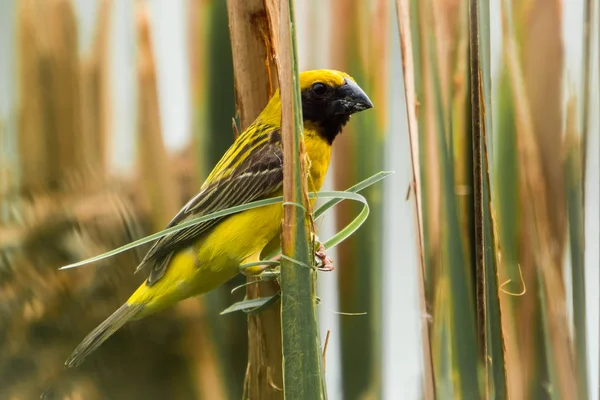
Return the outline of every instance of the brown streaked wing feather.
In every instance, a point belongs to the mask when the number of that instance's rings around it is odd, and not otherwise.
[[[260,199],[269,197],[282,186],[283,178],[282,150],[280,141],[267,141],[253,152],[248,158],[238,165],[230,175],[208,186],[183,207],[167,227],[171,227],[185,221],[225,209]],[[149,265],[153,265],[146,284],[151,286],[163,276],[169,264],[170,259],[175,252],[190,245],[227,216],[198,224],[168,235],[158,240],[148,252],[136,270],[142,269]],[[273,133],[272,137],[281,137]]]

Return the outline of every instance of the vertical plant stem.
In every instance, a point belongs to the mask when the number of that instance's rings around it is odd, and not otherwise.
[[[537,301],[535,296],[532,300],[519,295],[523,290],[523,285],[530,289],[531,284],[527,283],[521,278],[522,274],[518,258],[519,238],[518,231],[519,199],[518,168],[518,157],[516,149],[516,132],[514,110],[512,103],[512,92],[509,85],[507,72],[505,67],[497,82],[498,88],[495,100],[498,104],[494,129],[494,171],[493,175],[494,185],[493,200],[495,204],[495,214],[499,246],[502,250],[500,259],[498,261],[501,280],[505,282],[511,281],[511,285],[505,285],[504,292],[500,296],[502,311],[502,325],[505,337],[507,363],[510,367],[507,371],[507,378],[510,398],[526,398],[527,382],[524,376],[527,372],[534,346],[525,346],[523,350],[520,339],[524,333],[519,329],[520,325],[518,319],[523,303]],[[506,295],[507,291],[515,295]]]
[[[581,139],[577,131],[577,114],[575,98],[571,97],[567,105],[566,130],[566,186],[570,247],[571,264],[574,335],[574,354],[577,373],[578,397],[582,399],[589,399],[588,382],[588,361],[586,315],[585,254],[585,211],[583,199],[582,156]]]
[[[485,304],[485,263],[484,259],[485,249],[483,230],[484,226],[483,218],[484,214],[483,193],[482,131],[484,122],[481,118],[482,114],[482,106],[480,102],[481,92],[481,61],[479,57],[479,19],[478,0],[470,0],[469,4],[470,38],[470,69],[471,91],[472,141],[473,171],[475,251],[477,320],[477,339],[483,349],[483,354],[487,354],[487,347],[485,337],[485,329],[480,329],[486,325]]]
[[[483,332],[481,332],[484,342],[484,360],[486,367],[486,398],[507,399],[506,368],[500,302],[498,294],[497,262],[497,249],[495,241],[495,230],[492,210],[491,187],[487,149],[487,134],[491,129],[491,116],[487,113],[491,103],[491,95],[489,41],[489,4],[487,0],[471,0],[469,6],[470,34],[470,58],[472,138],[473,144],[473,180],[474,184],[476,268],[481,279],[481,293],[478,289],[478,308],[483,310]]]
[[[442,183],[443,221],[446,227],[443,233],[442,247],[443,251],[443,261],[446,265],[449,282],[452,293],[449,310],[452,317],[455,328],[451,329],[452,356],[453,360],[460,372],[457,377],[453,377],[456,386],[454,394],[463,398],[479,398],[481,394],[479,382],[479,364],[477,346],[476,318],[473,295],[469,290],[469,273],[460,236],[460,230],[457,203],[454,192],[455,180],[450,149],[450,145],[447,140],[448,136],[444,127],[444,108],[441,96],[441,85],[437,59],[434,51],[430,45],[432,63],[434,72],[433,76],[437,123],[437,146],[441,157],[440,164],[442,171]]]
[[[274,34],[274,27],[278,26],[278,13],[276,1],[251,0],[243,2],[228,0],[228,9],[229,25],[232,47],[237,109],[243,130],[252,123],[262,110],[278,86],[278,72],[275,60],[277,45],[277,38]]]
[[[425,400],[434,400],[435,392],[429,325],[425,317],[427,313],[426,286],[425,278],[426,274],[423,240],[423,217],[422,212],[419,155],[419,135],[417,115],[417,106],[413,66],[413,57],[410,19],[409,0],[396,0],[396,8],[400,33],[400,38],[406,102],[407,107],[412,173],[411,187],[414,201],[419,259],[419,267],[417,271],[421,314],[422,315],[421,338],[424,363],[423,392]]]
[[[294,0],[281,0],[281,5],[279,70],[282,114],[282,136],[284,159],[284,220],[282,230],[281,297],[284,392],[287,400],[323,399],[326,392],[322,372],[322,361],[315,308],[316,297],[314,292],[316,273],[313,267],[309,251],[309,221],[307,188],[304,158],[303,129],[295,30]]]
[[[591,73],[592,60],[591,55],[593,51],[593,41],[592,37],[593,25],[593,0],[585,0],[584,7],[583,46],[582,91],[581,138],[581,157],[582,201],[585,206],[585,185],[587,158],[587,148],[589,132],[588,131],[591,99],[590,96],[590,87],[592,79]],[[596,23],[600,24],[600,20]]]

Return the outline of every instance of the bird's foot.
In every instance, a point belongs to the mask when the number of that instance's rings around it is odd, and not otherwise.
[[[325,272],[329,272],[334,270],[333,260],[327,256],[325,247],[322,242],[318,242],[318,247],[315,253],[315,258],[317,265],[317,269]]]

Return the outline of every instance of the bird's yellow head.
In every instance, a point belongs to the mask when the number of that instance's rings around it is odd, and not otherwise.
[[[301,92],[303,117],[305,125],[309,124],[313,126],[320,135],[331,144],[353,114],[373,107],[372,102],[351,76],[341,71],[321,69],[302,72],[299,76],[300,80],[299,84]],[[278,89],[259,118],[264,121],[268,120],[280,122],[281,117],[281,104]]]

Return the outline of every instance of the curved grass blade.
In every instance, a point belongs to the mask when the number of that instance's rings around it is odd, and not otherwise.
[[[367,202],[365,198],[359,194],[355,196],[362,198],[362,202],[364,206],[358,216],[345,227],[341,230],[337,232],[334,236],[329,239],[323,244],[326,249],[330,249],[336,246],[345,240],[360,228],[360,227],[366,220],[369,214],[370,210]],[[361,201],[355,198],[354,200]]]
[[[360,227],[366,218],[362,219],[363,209],[358,217],[326,242],[324,244],[325,249],[329,249],[337,245],[342,242]],[[365,189],[393,174],[396,171],[382,171],[368,178],[349,188],[342,193],[356,193]],[[344,200],[355,200],[357,199],[343,198],[339,197],[328,201],[315,210],[313,214],[313,219],[316,220],[322,216],[327,211]],[[349,227],[354,225],[357,219],[361,219],[363,221],[350,232],[346,230]],[[281,248],[268,255],[265,259],[270,259],[281,253]],[[329,192],[319,192],[317,198],[325,198],[322,193],[331,193]],[[356,200],[359,201],[362,203],[362,200]]]
[[[193,219],[135,241],[131,243],[88,259],[61,267],[59,270],[70,269],[101,260],[126,251],[135,247],[151,242],[169,234],[179,231],[199,223],[226,216],[247,210],[274,204],[282,202],[283,196],[256,201],[242,205],[233,207]]]
[[[105,259],[124,252],[135,247],[148,243],[170,234],[200,223],[244,211],[279,203],[283,202],[283,196],[268,199],[255,201],[245,204],[229,208],[196,218],[137,240],[125,245],[90,258],[59,268],[59,270],[74,268]],[[365,198],[361,196],[352,196],[352,193],[365,189],[391,175],[394,172],[388,171],[384,171],[376,174],[353,186],[344,192],[335,191],[329,192],[309,193],[310,199],[319,198],[330,198],[331,200],[324,204],[315,211],[315,219],[320,216],[332,207],[344,200],[355,200],[366,204]],[[335,242],[334,246],[346,238]],[[347,237],[356,230],[353,230]]]
[[[61,267],[59,270],[74,268],[95,262],[121,253],[138,246],[151,242],[169,234],[176,232],[199,223],[233,214],[251,209],[283,202],[283,196],[276,197],[252,202],[242,205],[233,207],[193,219],[180,224],[140,239],[128,244],[115,249],[81,261]],[[381,180],[393,173],[388,171],[378,173],[354,186],[350,188],[345,192],[338,191],[310,193],[308,198],[328,198],[333,199],[326,203],[315,212],[315,215],[321,215],[330,208],[342,201],[347,199],[367,203],[363,196],[356,195],[351,191],[357,191],[362,190]],[[341,240],[336,240],[335,246],[346,238],[345,237]]]
[[[356,193],[348,192],[319,192],[319,198],[333,198],[334,201],[326,203],[328,209],[344,200],[353,200],[362,203],[364,206],[358,216],[342,229],[339,231],[332,237],[323,243],[325,249],[330,249],[336,246],[345,240],[355,232],[367,219],[369,212],[368,202],[366,200],[363,196]],[[281,248],[280,248],[265,257],[265,259],[271,259],[281,253]]]
[[[382,171],[374,175],[345,190],[345,192],[357,193],[388,177],[395,172],[393,171]],[[321,205],[314,213],[313,217],[315,220],[323,215],[327,211],[336,205],[340,203],[344,199],[333,199]]]

